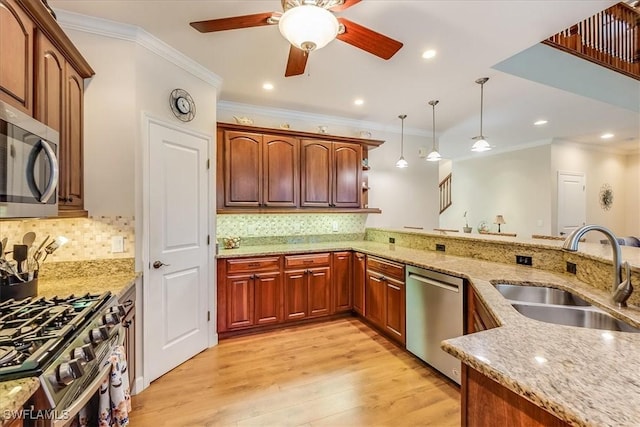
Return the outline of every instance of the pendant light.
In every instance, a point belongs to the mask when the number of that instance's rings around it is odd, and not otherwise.
[[[407,168],[408,166],[408,162],[404,159],[403,152],[403,137],[404,119],[408,116],[404,114],[398,116],[401,120],[402,125],[401,130],[401,155],[399,159],[396,163],[396,167],[399,168]]]
[[[435,106],[440,102],[437,100],[432,100],[427,103],[432,106],[433,110],[433,120],[432,143],[432,151],[427,155],[426,160],[432,162],[441,160],[441,156],[438,151],[437,148],[435,133]]]
[[[491,150],[492,147],[489,144],[483,134],[483,85],[490,79],[487,77],[476,79],[475,83],[480,84],[481,89],[480,120],[480,133],[478,136],[471,138],[475,141],[470,151],[481,152]]]

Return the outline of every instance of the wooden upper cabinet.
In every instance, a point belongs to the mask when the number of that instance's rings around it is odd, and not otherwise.
[[[360,145],[347,143],[333,143],[333,164],[334,162],[332,183],[333,203],[333,207],[361,207],[361,202],[362,186],[361,182],[362,170],[362,148]]]
[[[84,207],[83,164],[83,143],[84,79],[67,63],[65,67],[65,82],[63,100],[63,111],[64,123],[60,138],[59,158],[61,171],[59,185],[59,208],[62,216],[64,211],[73,212],[73,216],[87,216],[86,211],[82,211]]]
[[[15,0],[0,0],[0,99],[6,102],[30,115],[33,113],[32,102],[33,80],[33,45],[34,23],[23,10],[19,8]]]
[[[362,147],[357,144],[324,141],[302,140],[301,145],[301,189],[302,193],[301,206],[306,207],[324,207],[357,208],[361,207],[361,175]]]
[[[333,168],[332,153],[333,143],[327,141],[301,140],[301,188],[302,196],[300,205],[304,207],[331,207],[332,203],[333,173]]]
[[[66,61],[60,52],[47,37],[38,31],[36,38],[36,64],[37,70],[35,80],[35,98],[34,117],[60,133],[63,128],[62,118],[63,106],[63,94],[65,83],[64,73]]]
[[[285,207],[297,207],[299,194],[299,183],[298,166],[299,148],[297,139],[293,138],[234,131],[224,132],[224,156],[225,206],[234,207],[266,207],[270,206]]]
[[[299,143],[297,139],[288,137],[264,135],[263,146],[263,206],[291,207],[297,207],[299,199]]]
[[[229,131],[225,133],[224,145],[225,161],[225,206],[260,207],[262,198],[262,134]]]

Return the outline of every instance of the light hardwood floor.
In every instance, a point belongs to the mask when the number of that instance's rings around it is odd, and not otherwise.
[[[196,356],[152,383],[148,389],[133,397],[132,427],[154,426],[346,426],[460,426],[460,394],[457,386],[418,360],[389,342],[356,318],[345,318],[328,322],[299,326],[261,334],[228,339]]]

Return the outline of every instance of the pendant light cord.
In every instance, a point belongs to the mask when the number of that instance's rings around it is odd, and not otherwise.
[[[481,83],[481,101],[480,120],[480,136],[484,138],[483,133],[483,91],[484,83]]]
[[[398,116],[401,120],[401,157],[403,157],[403,139],[404,119],[408,116],[403,114]]]
[[[437,153],[435,134],[435,106],[437,102],[436,102],[432,104],[432,112],[433,126],[432,133],[433,147],[432,147],[434,152],[435,150]]]

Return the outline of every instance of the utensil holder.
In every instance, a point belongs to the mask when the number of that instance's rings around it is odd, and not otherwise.
[[[35,272],[32,280],[21,282],[16,276],[9,276],[0,278],[0,302],[1,302],[11,299],[19,300],[37,296],[38,290],[38,283],[37,272]],[[21,277],[26,280],[28,277],[28,273],[21,273]]]

